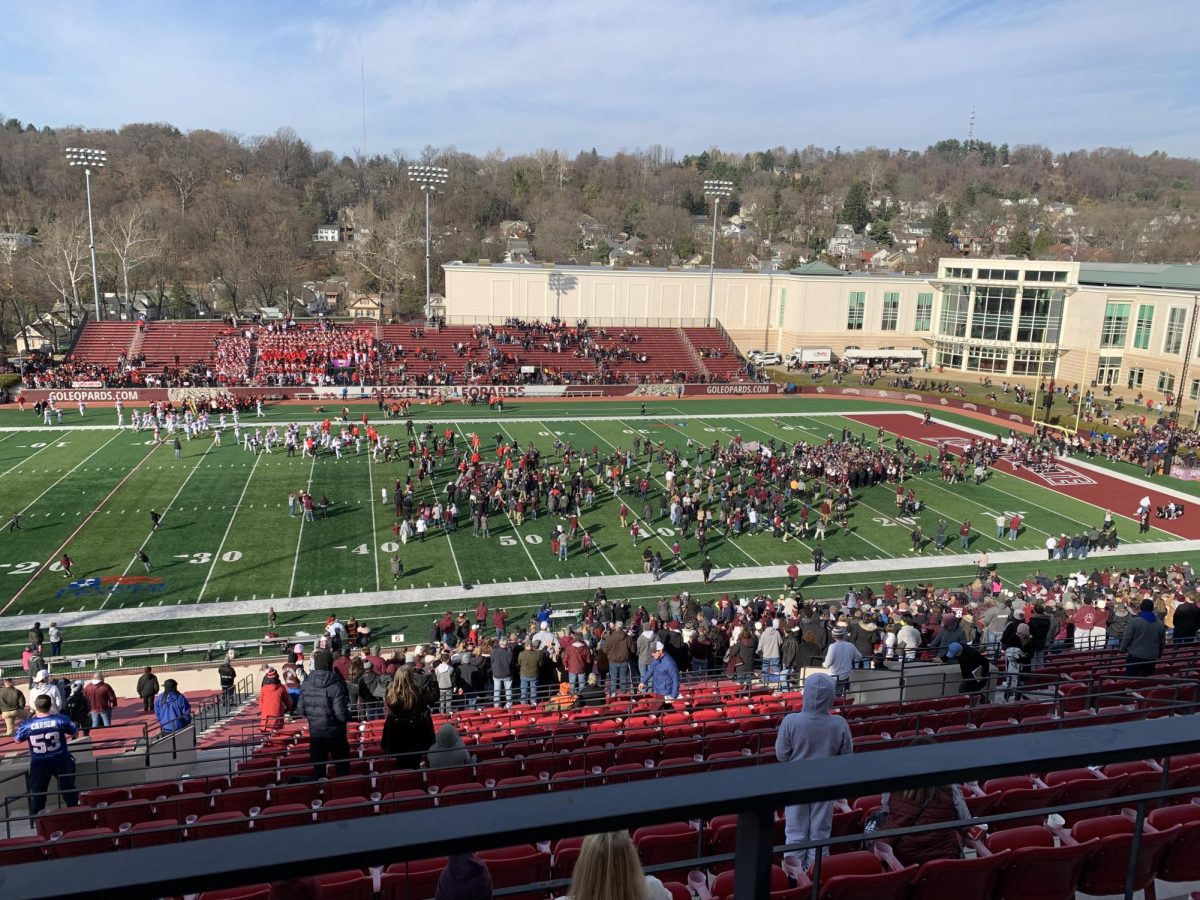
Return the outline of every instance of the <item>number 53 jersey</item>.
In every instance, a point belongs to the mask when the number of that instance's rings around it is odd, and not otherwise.
[[[67,716],[59,714],[31,718],[22,724],[15,737],[18,742],[27,741],[30,748],[31,762],[49,762],[64,758],[70,754],[67,745],[67,737],[77,734],[77,727]]]

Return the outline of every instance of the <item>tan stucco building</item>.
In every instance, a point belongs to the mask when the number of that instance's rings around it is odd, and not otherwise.
[[[836,359],[849,350],[919,350],[930,365],[991,375],[993,379],[1034,379],[1041,370],[1067,384],[1095,381],[1113,386],[1115,396],[1162,398],[1180,384],[1196,294],[1200,293],[1200,268],[1185,265],[1105,264],[957,258],[941,259],[936,275],[846,273],[817,262],[790,272],[716,271],[712,283],[712,314],[742,350],[765,349],[788,355],[796,348],[831,349]],[[604,324],[679,326],[704,325],[708,317],[710,275],[707,269],[590,266],[450,263],[446,265],[446,313],[450,324],[558,318]],[[1200,394],[1200,339],[1193,337],[1184,406],[1195,409]]]

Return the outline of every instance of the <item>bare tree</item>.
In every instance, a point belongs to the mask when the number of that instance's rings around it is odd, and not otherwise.
[[[403,283],[423,265],[423,221],[413,207],[396,209],[388,218],[378,215],[372,207],[362,207],[356,213],[356,219],[360,217],[370,235],[364,240],[356,240],[350,245],[349,260],[373,282],[373,286],[381,292],[400,292]]]
[[[33,258],[35,263],[59,298],[61,304],[73,321],[83,315],[83,307],[79,292],[79,284],[90,274],[87,267],[88,251],[86,217],[81,213],[73,219],[57,218],[49,223],[41,230],[42,240],[41,252]]]
[[[106,243],[118,261],[123,288],[123,298],[126,309],[131,308],[130,273],[154,257],[158,251],[158,241],[151,224],[151,211],[144,203],[136,203],[113,212],[111,216],[102,221],[101,228]]]

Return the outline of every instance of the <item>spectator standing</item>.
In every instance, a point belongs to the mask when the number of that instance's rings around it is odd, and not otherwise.
[[[781,665],[782,646],[783,638],[780,629],[780,619],[773,619],[768,627],[764,628],[758,640],[758,651],[761,656],[763,682],[768,683],[773,683],[777,681]]]
[[[515,638],[511,639],[501,638],[492,649],[490,654],[493,689],[493,706],[500,707],[503,701],[507,708],[511,708],[513,701],[513,675]]]
[[[275,731],[281,727],[292,706],[291,696],[283,685],[277,670],[271,666],[266,672],[260,690],[260,725],[263,732]]]
[[[631,660],[636,652],[632,641],[620,623],[616,623],[602,640],[602,648],[607,658],[609,667],[609,687],[611,693],[618,693],[632,688]]]
[[[388,711],[381,738],[381,750],[394,758],[398,768],[417,769],[421,766],[421,756],[434,742],[435,738],[430,705],[436,697],[436,691],[427,679],[418,675],[411,666],[406,665],[398,670],[387,690],[385,700]]]
[[[0,715],[6,726],[5,735],[9,737],[15,736],[17,729],[17,722],[23,719],[26,702],[25,696],[16,686],[13,678],[5,678],[0,689]]]
[[[155,715],[164,733],[172,733],[182,730],[190,725],[192,721],[192,716],[189,702],[185,696],[179,692],[176,680],[167,678],[163,683],[163,688],[162,692],[155,701],[154,706]]]
[[[851,672],[863,660],[859,650],[847,640],[847,632],[845,627],[838,625],[831,631],[834,641],[827,650],[822,665],[834,679],[838,694],[843,694],[849,689]]]
[[[226,658],[218,669],[219,682],[223,700],[227,705],[232,703],[234,699],[234,691],[236,680],[236,671],[232,665],[228,657]]]
[[[16,741],[28,743],[30,751],[29,784],[30,797],[29,812],[31,817],[35,817],[45,808],[50,779],[55,778],[65,806],[72,807],[78,806],[78,792],[75,787],[75,761],[68,747],[68,740],[79,732],[76,725],[65,715],[52,711],[50,697],[40,696],[34,702],[34,717],[22,724],[16,735]]]
[[[541,660],[541,652],[536,649],[531,641],[527,641],[517,659],[520,681],[520,701],[524,704],[536,704],[537,698],[538,672]]]
[[[805,679],[802,712],[789,714],[783,719],[775,744],[776,757],[780,762],[848,755],[853,753],[853,742],[849,726],[844,717],[831,715],[831,711],[837,691],[837,684],[827,675],[815,673]],[[833,800],[818,803],[793,805],[785,808],[785,839],[788,844],[828,839],[831,833],[834,807]],[[818,848],[789,852],[806,870],[817,860]],[[820,853],[826,853],[828,848],[821,848]],[[853,649],[842,640],[838,642]]]
[[[64,699],[57,685],[49,680],[49,673],[43,668],[34,675],[30,699],[31,708],[35,708],[36,699],[40,696],[46,696],[50,698],[51,704],[51,712],[57,713],[61,711]]]
[[[83,688],[83,693],[89,703],[91,728],[111,727],[112,711],[118,706],[118,698],[112,687],[105,682],[104,675],[97,673],[87,686]]]
[[[566,668],[572,694],[578,694],[584,686],[592,663],[592,654],[586,643],[581,640],[577,634],[572,634],[566,640],[562,655],[562,660]]]
[[[641,677],[640,683],[665,699],[672,700],[678,697],[680,682],[679,670],[673,658],[665,652],[665,645],[660,640],[654,644],[653,659]]]
[[[1156,663],[1165,649],[1166,628],[1154,612],[1154,600],[1145,597],[1141,602],[1138,614],[1130,619],[1121,638],[1120,649],[1127,657],[1127,675],[1133,677],[1147,677],[1155,675]]]
[[[309,742],[314,778],[319,779],[326,775],[326,760],[333,759],[338,776],[350,775],[349,750],[346,734],[346,724],[351,721],[348,703],[348,694],[344,681],[332,669],[332,656],[327,650],[318,650],[313,655],[314,670],[302,681],[295,713],[308,719],[310,734]]]
[[[51,622],[48,629],[48,633],[50,645],[50,656],[57,657],[62,655],[62,640],[63,642],[62,630],[55,622]]]
[[[944,662],[957,662],[960,667],[961,679],[958,690],[968,696],[977,695],[982,703],[990,702],[987,690],[990,679],[990,663],[981,653],[971,646],[956,642],[947,649]]]
[[[1200,629],[1200,607],[1196,603],[1193,595],[1189,593],[1184,595],[1183,601],[1174,610],[1172,642],[1177,644],[1194,642]],[[50,631],[53,633],[53,624]]]
[[[152,710],[154,703],[154,699],[159,690],[159,681],[152,671],[151,667],[146,666],[136,685],[136,691],[143,703],[143,712],[148,712]]]
[[[62,713],[68,717],[82,732],[85,737],[89,736],[94,721],[91,717],[91,707],[85,694],[82,682],[78,681],[66,686],[66,682],[61,683],[66,697],[63,704]]]

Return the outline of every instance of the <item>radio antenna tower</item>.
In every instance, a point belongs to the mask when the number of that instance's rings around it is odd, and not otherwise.
[[[976,118],[976,114],[974,106],[973,106],[970,114],[967,140],[968,146],[974,141],[974,130]]]

